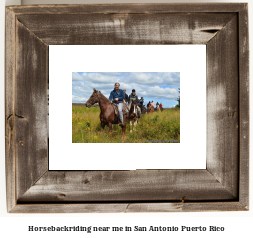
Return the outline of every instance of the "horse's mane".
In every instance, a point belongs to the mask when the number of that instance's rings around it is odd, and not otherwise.
[[[110,102],[110,100],[103,95],[100,91],[96,90],[96,92],[98,92],[101,97],[102,100],[104,101],[104,100],[108,102]]]

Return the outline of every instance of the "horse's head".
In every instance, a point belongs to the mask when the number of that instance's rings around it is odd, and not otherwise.
[[[130,110],[130,114],[132,117],[136,117],[137,115],[137,101],[135,100],[136,101],[132,101]]]
[[[87,100],[85,104],[87,106],[85,107],[90,107],[91,105],[95,105],[94,104],[99,102],[98,99],[99,90],[98,92],[95,88],[92,94],[88,100]]]

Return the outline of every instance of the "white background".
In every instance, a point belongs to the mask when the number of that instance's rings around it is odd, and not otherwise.
[[[211,212],[175,213],[147,213],[109,214],[7,214],[6,209],[5,176],[5,152],[4,123],[5,119],[4,112],[4,27],[4,9],[5,5],[20,4],[21,1],[15,0],[7,0],[0,3],[1,17],[1,23],[0,28],[1,36],[0,40],[1,60],[0,68],[1,76],[0,83],[1,93],[1,104],[0,104],[2,115],[0,118],[1,122],[0,133],[1,137],[0,150],[1,155],[0,160],[1,164],[0,169],[0,208],[1,234],[4,237],[20,237],[24,236],[29,237],[56,237],[56,233],[27,233],[27,225],[38,225],[42,226],[47,224],[54,225],[83,225],[102,226],[108,224],[122,226],[133,224],[133,225],[146,226],[154,224],[167,225],[193,225],[197,226],[202,225],[217,225],[226,227],[225,233],[204,233],[208,237],[215,237],[219,238],[230,237],[252,237],[252,229],[253,216],[252,197],[253,197],[252,188],[253,181],[251,175],[250,192],[250,212]],[[75,0],[71,1],[56,0],[46,1],[38,0],[36,1],[28,0],[22,2],[31,4],[52,3],[91,3],[89,2],[97,3],[101,2],[108,3],[116,2],[120,3],[135,2],[155,2],[150,0],[140,1],[114,0],[109,1],[95,0],[80,1]],[[227,0],[215,1],[207,0],[210,2],[249,2],[249,17],[250,39],[250,45],[253,45],[252,36],[252,30],[253,24],[252,20],[253,8],[252,1],[238,0]],[[185,235],[190,238],[203,237],[203,233],[179,233],[175,234],[171,233],[157,234],[166,237],[181,237]],[[190,0],[188,1],[172,1],[168,0],[164,1],[160,0],[159,2],[207,2],[207,1]],[[71,234],[75,237],[83,237],[87,234],[82,233],[80,234]],[[69,237],[70,233],[60,233],[61,237]],[[150,237],[154,237],[154,233],[145,233],[144,235]],[[131,236],[137,237],[138,233],[131,233]],[[250,91],[253,91],[253,86],[250,82]],[[252,163],[250,163],[250,171],[252,175]],[[250,70],[252,72],[253,67],[251,63]],[[96,236],[106,235],[98,233]],[[251,148],[253,142],[250,140]],[[252,59],[252,52],[249,57]],[[251,125],[250,134],[253,128]],[[253,105],[252,98],[250,104]],[[253,121],[250,116],[251,124]],[[251,105],[250,112],[253,109]],[[120,236],[116,232],[115,235]],[[123,237],[126,235],[121,233]]]
[[[49,141],[49,170],[123,170],[146,169],[206,169],[206,163],[206,45],[153,45],[147,46],[143,45],[139,46],[124,45],[108,46],[67,46],[51,45],[49,49]],[[98,144],[94,143],[72,143],[72,72],[180,72],[180,97],[181,101],[180,116],[180,143],[134,143],[129,144],[121,143],[102,143]],[[131,152],[123,153],[126,148],[131,148]],[[198,107],[198,111],[193,109]]]

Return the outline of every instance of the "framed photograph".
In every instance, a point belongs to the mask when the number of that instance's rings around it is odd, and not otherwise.
[[[80,45],[50,45],[49,50],[49,86],[50,92],[49,115],[49,148],[49,170],[120,170],[153,169],[206,169],[206,101],[198,98],[206,98],[206,45]],[[121,102],[127,110],[122,112],[126,126],[119,126],[120,115],[117,110],[120,103],[113,102],[113,95],[116,82],[119,82],[119,93],[125,94],[125,102]],[[92,151],[96,151],[94,158],[87,163],[87,154]],[[195,102],[202,110],[193,110]],[[194,158],[189,160],[187,154],[194,154]],[[168,151],[168,156],[164,156],[164,151]],[[112,154],[120,154],[120,158]],[[137,101],[136,105],[131,102]],[[122,161],[129,161],[123,164]]]
[[[6,91],[5,95],[7,211],[14,213],[39,213],[130,212],[243,211],[249,210],[249,50],[248,27],[248,5],[243,3],[203,3],[199,4],[133,4],[6,6]],[[112,111],[113,119],[104,113],[105,107]],[[132,95],[130,101],[125,94]]]

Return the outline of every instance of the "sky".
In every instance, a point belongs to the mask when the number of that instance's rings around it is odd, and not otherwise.
[[[126,89],[126,92],[129,96],[134,88],[139,98],[143,97],[145,106],[149,101],[159,102],[163,104],[163,107],[169,108],[173,107],[178,103],[176,100],[179,95],[178,89],[180,88],[180,72],[72,72],[72,103],[84,103],[88,100],[92,93],[94,88],[100,91],[109,99],[110,92],[114,89],[114,85],[116,82],[120,82],[120,89]]]

